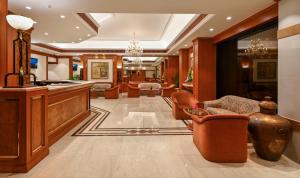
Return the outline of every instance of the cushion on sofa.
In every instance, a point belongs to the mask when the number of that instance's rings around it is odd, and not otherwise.
[[[109,88],[111,88],[111,84],[107,83],[97,83],[92,86],[92,90],[97,91],[104,91]]]
[[[207,107],[206,109],[209,113],[214,115],[215,114],[226,114],[227,116],[227,114],[231,115],[235,115],[239,113],[232,112],[232,111],[220,108]]]
[[[139,88],[142,90],[150,90],[152,86],[152,90],[160,90],[161,86],[159,83],[141,83],[138,85],[138,89]]]

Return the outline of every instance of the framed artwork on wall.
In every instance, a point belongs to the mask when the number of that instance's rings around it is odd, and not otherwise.
[[[253,81],[256,82],[276,82],[277,80],[277,59],[261,59],[257,60],[254,60],[253,63]]]
[[[107,62],[91,62],[91,79],[108,79],[109,77],[109,63]]]

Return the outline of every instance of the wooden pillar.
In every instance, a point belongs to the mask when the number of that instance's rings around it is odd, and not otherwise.
[[[72,80],[73,80],[73,57],[69,57],[69,79]]]
[[[178,69],[179,71],[179,57],[177,56],[172,56],[168,57],[167,63],[165,64],[167,64],[165,70],[165,81],[169,84],[175,84],[177,79],[176,78],[179,74]]]
[[[164,77],[164,61],[162,61],[160,65],[160,79],[162,80]]]
[[[187,77],[187,75],[189,68],[189,49],[180,49],[179,52],[179,88],[181,89],[183,88],[182,84],[183,84]]]
[[[211,38],[198,38],[194,40],[193,39],[194,59],[194,70],[193,89],[193,93],[196,98],[197,99],[201,102],[202,101],[212,100],[216,98],[216,48]]]
[[[7,27],[6,16],[8,13],[8,0],[0,0],[0,86],[3,86],[4,84],[4,77],[7,72]]]
[[[81,80],[87,80],[87,59],[85,55],[81,55],[80,58],[81,62],[83,65],[82,74],[83,72],[83,79]]]
[[[168,83],[168,78],[167,80],[168,76],[168,58],[164,60],[164,82]]]

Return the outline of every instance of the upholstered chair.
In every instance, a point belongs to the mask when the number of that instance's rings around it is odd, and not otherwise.
[[[162,91],[161,96],[164,97],[171,97],[171,95],[174,91],[175,93],[175,86],[176,85],[172,84],[166,87],[162,87]]]
[[[105,98],[108,99],[118,99],[119,97],[119,86],[114,86],[116,87],[110,88],[105,90]]]
[[[175,119],[180,120],[186,120],[191,119],[190,116],[185,113],[184,114],[183,108],[196,105],[199,105],[199,103],[194,97],[191,93],[181,91],[183,92],[176,92],[172,93],[171,98],[173,102],[172,107],[172,113],[175,118]]]
[[[224,163],[241,163],[247,161],[247,130],[249,119],[249,117],[244,115],[209,115],[203,118],[200,118],[194,115],[192,116],[193,122],[193,141],[199,151],[205,159],[213,162]]]
[[[135,86],[128,85],[128,97],[139,97],[140,95],[140,89],[137,87],[133,87]]]
[[[240,114],[249,115],[256,112],[259,112],[259,102],[255,100],[250,99],[232,95],[228,95],[219,99],[210,101],[205,101],[204,104],[204,108],[211,114]]]

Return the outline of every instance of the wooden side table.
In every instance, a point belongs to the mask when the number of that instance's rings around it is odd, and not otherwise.
[[[191,117],[194,115],[195,115],[200,118],[204,117],[210,114],[209,113],[207,110],[201,108],[197,108],[187,107],[183,109],[184,113],[185,113]],[[187,129],[193,130],[193,120],[191,124],[190,122],[187,127],[189,128]]]
[[[147,96],[150,97],[155,97],[156,95],[156,91],[154,90],[148,90],[147,92]]]

